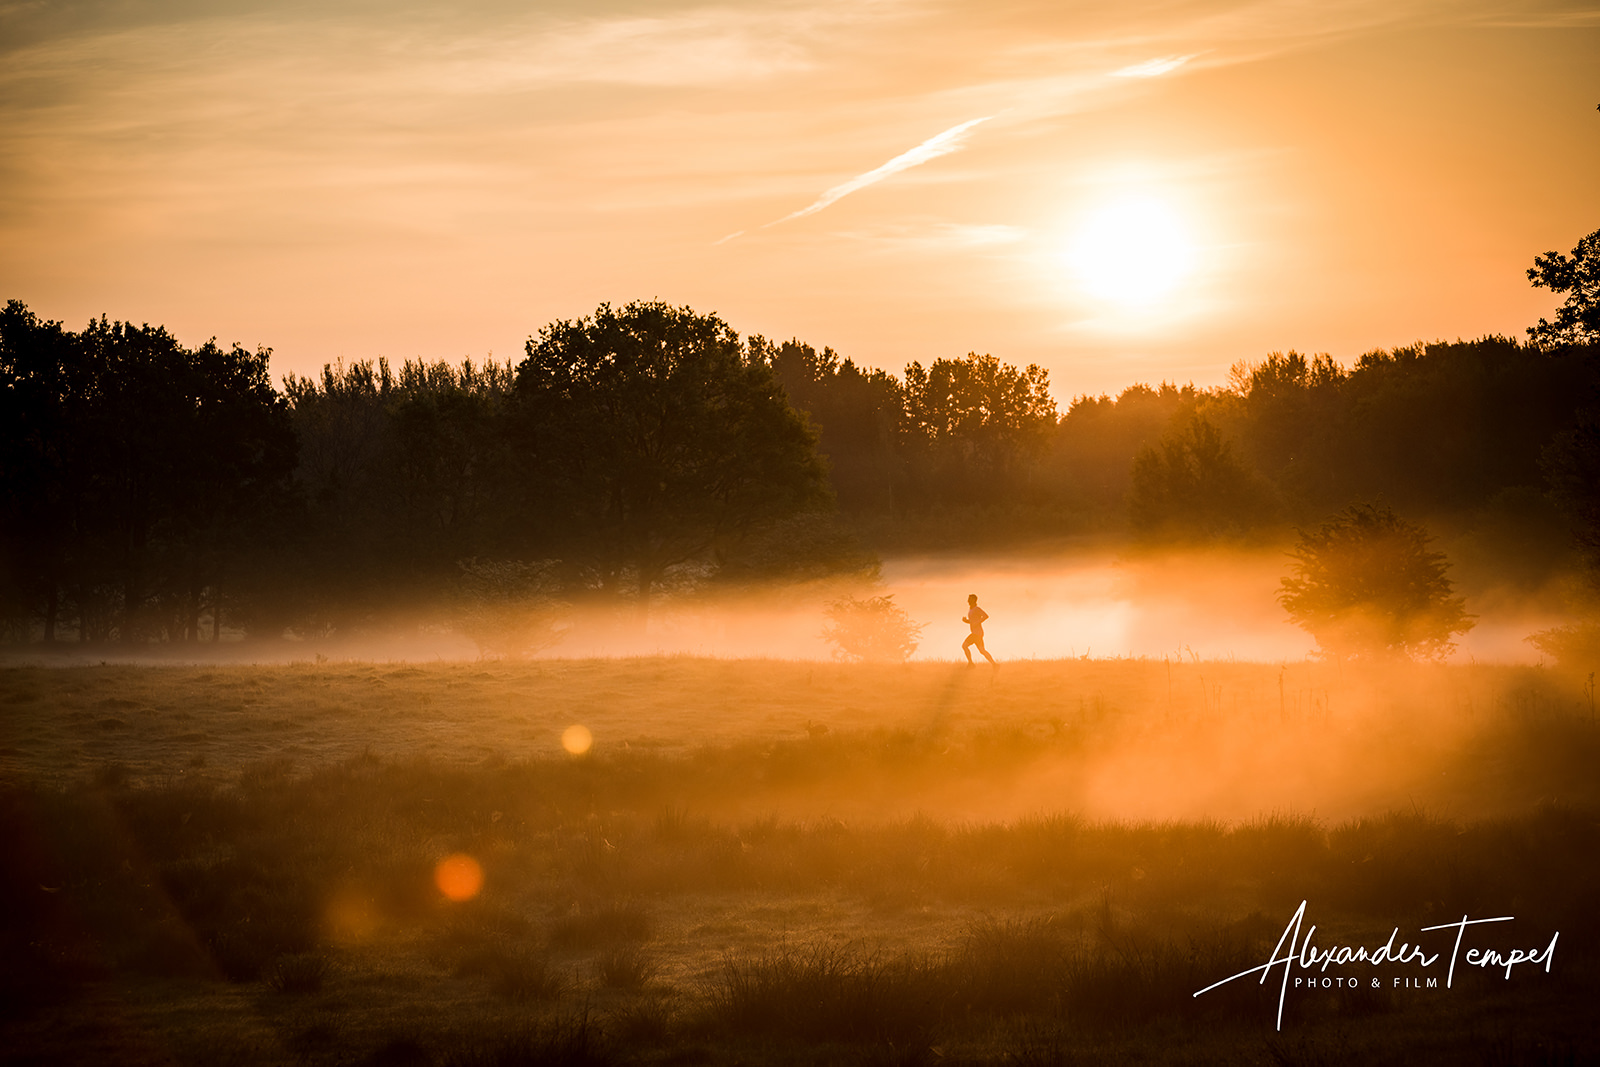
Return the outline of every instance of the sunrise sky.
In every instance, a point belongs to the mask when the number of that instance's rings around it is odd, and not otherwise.
[[[1372,347],[1521,330],[1558,302],[1524,278],[1535,253],[1571,247],[1600,223],[1600,4],[1387,1],[1086,4],[865,0],[831,3],[486,3],[16,2],[0,2],[0,294],[77,329],[95,315],[166,324],[183,340],[272,346],[274,373],[308,372],[333,359],[518,357],[530,332],[608,302],[655,298],[719,313],[741,333],[800,339],[891,370],[975,350],[1048,367],[1058,399],[1162,379],[1221,385],[1232,362],[1291,347],[1351,360]]]

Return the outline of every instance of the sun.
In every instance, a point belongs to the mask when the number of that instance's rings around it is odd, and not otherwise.
[[[1149,304],[1169,296],[1195,268],[1195,247],[1183,219],[1166,201],[1146,195],[1130,195],[1106,202],[1090,212],[1069,240],[1067,259],[1082,289],[1102,300],[1133,306]]]

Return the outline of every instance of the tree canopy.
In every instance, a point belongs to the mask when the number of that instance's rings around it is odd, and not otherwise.
[[[938,359],[925,368],[916,360],[907,365],[905,375],[905,413],[910,446],[923,455],[928,476],[940,483],[938,494],[960,500],[991,500],[1014,490],[1020,476],[1044,449],[1058,418],[1055,403],[1049,393],[1049,372],[1036,364],[1019,369],[988,354],[971,353],[960,359]],[[925,485],[924,493],[937,492]]]
[[[1557,311],[1554,324],[1542,318],[1527,331],[1534,342],[1543,347],[1574,344],[1589,344],[1600,342],[1600,229],[1580,239],[1569,258],[1556,250],[1537,257],[1534,266],[1528,270],[1528,278],[1535,285],[1566,296],[1565,302]]]
[[[231,560],[251,541],[254,521],[283,489],[295,464],[296,444],[285,399],[274,392],[267,375],[268,350],[219,347],[214,340],[189,350],[163,328],[97,319],[78,335],[39,319],[15,300],[0,315],[1,473],[6,506],[1,530],[14,596],[43,595],[45,638],[51,639],[63,611],[77,617],[79,638],[198,640],[203,597],[216,589]]]
[[[830,480],[840,507],[845,510],[892,512],[903,493],[904,470],[900,445],[904,430],[904,399],[899,381],[883,370],[862,368],[827,347],[820,351],[795,339],[778,346],[758,335],[749,339],[750,356],[767,361],[793,407],[805,413],[819,433],[819,450],[828,462]]]
[[[1164,435],[1158,445],[1145,448],[1134,458],[1131,476],[1130,517],[1136,529],[1192,538],[1203,538],[1249,530],[1269,507],[1266,491],[1258,479],[1237,459],[1231,446],[1210,421],[1198,417]]]
[[[547,326],[529,341],[521,364],[362,361],[270,386],[266,349],[183,346],[163,328],[97,320],[75,333],[12,302],[0,314],[0,629],[19,640],[192,640],[242,628],[248,636],[349,634],[403,618],[421,625],[440,605],[482,601],[481,574],[537,574],[561,600],[638,600],[706,580],[745,585],[874,573],[877,550],[926,551],[1100,534],[1193,539],[1266,538],[1359,500],[1385,500],[1403,510],[1516,562],[1518,581],[1542,588],[1576,565],[1564,523],[1599,574],[1600,343],[1594,330],[1600,230],[1571,253],[1539,256],[1531,280],[1566,296],[1568,304],[1525,343],[1499,336],[1372,350],[1345,367],[1325,354],[1280,353],[1237,364],[1227,387],[1133,383],[1116,395],[1076,396],[1059,417],[1045,370],[979,354],[909,363],[902,378],[800,341],[741,340],[720,318],[649,301]]]
[[[604,304],[584,320],[553,322],[526,344],[527,358],[517,367],[516,390],[523,455],[532,484],[543,495],[544,526],[570,558],[582,558],[602,588],[631,582],[643,606],[670,568],[702,558],[720,542],[744,536],[759,524],[823,505],[828,500],[826,469],[816,453],[814,433],[788,403],[760,352],[747,352],[736,333],[720,318],[657,302],[636,302],[618,310]]]

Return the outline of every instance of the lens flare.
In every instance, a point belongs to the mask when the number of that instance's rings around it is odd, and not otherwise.
[[[458,852],[438,862],[434,874],[436,886],[445,897],[453,901],[460,902],[472,899],[482,890],[483,872],[480,864],[472,857]]]
[[[593,738],[590,730],[581,724],[574,724],[564,731],[562,737],[562,746],[570,754],[575,756],[587,753],[592,746]]]

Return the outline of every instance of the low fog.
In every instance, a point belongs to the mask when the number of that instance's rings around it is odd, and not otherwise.
[[[1114,549],[1044,552],[1009,555],[923,555],[886,558],[876,580],[852,577],[770,587],[690,585],[653,598],[643,627],[634,601],[568,604],[550,618],[551,642],[519,654],[475,643],[452,619],[452,606],[438,605],[369,619],[359,632],[319,639],[286,633],[282,640],[120,648],[16,650],[11,662],[50,660],[287,663],[305,659],[412,661],[669,655],[816,660],[836,659],[838,650],[823,638],[825,607],[841,597],[889,596],[922,628],[912,662],[960,660],[967,595],[975,593],[990,617],[986,627],[989,650],[1000,660],[1129,658],[1293,662],[1317,655],[1316,641],[1289,621],[1276,596],[1290,564],[1287,548],[1135,552]],[[1477,618],[1447,662],[1537,664],[1542,654],[1525,640],[1531,633],[1567,622],[1564,599],[1575,582],[1560,578],[1533,589],[1478,567],[1455,587]]]
[[[239,703],[207,681],[182,710],[184,736],[207,736],[205,774],[236,774],[302,730],[307,741],[289,747],[314,764],[368,754],[397,759],[563,759],[562,733],[577,725],[590,733],[596,755],[639,750],[666,757],[719,751],[736,765],[762,766],[776,755],[820,762],[826,773],[731,796],[697,786],[670,802],[738,817],[878,819],[926,814],[968,822],[1005,821],[1062,810],[1097,819],[1249,819],[1279,811],[1336,819],[1413,806],[1466,816],[1588,795],[1587,771],[1558,757],[1570,744],[1532,723],[1592,717],[1592,694],[1574,674],[1543,670],[1527,635],[1560,622],[1560,583],[1532,594],[1513,585],[1457,585],[1478,620],[1445,664],[1341,662],[1318,655],[1312,637],[1290,624],[1275,599],[1287,557],[1279,550],[1146,553],[1079,552],[993,558],[920,556],[886,560],[877,579],[676,593],[655,599],[642,629],[637,605],[566,607],[531,618],[552,642],[526,655],[493,654],[473,642],[442,608],[393,619],[354,639],[247,641],[139,653],[138,661],[280,664]],[[923,629],[911,663],[843,664],[823,635],[826,606],[842,598],[889,595]],[[193,747],[169,744],[155,690],[147,697],[118,695],[117,730],[152,730],[151,773]],[[998,671],[961,662],[966,597],[978,593]],[[100,651],[56,654],[50,662],[117,662]],[[85,771],[99,749],[62,737]],[[132,671],[95,685],[144,687]],[[126,744],[115,748],[141,774]]]

